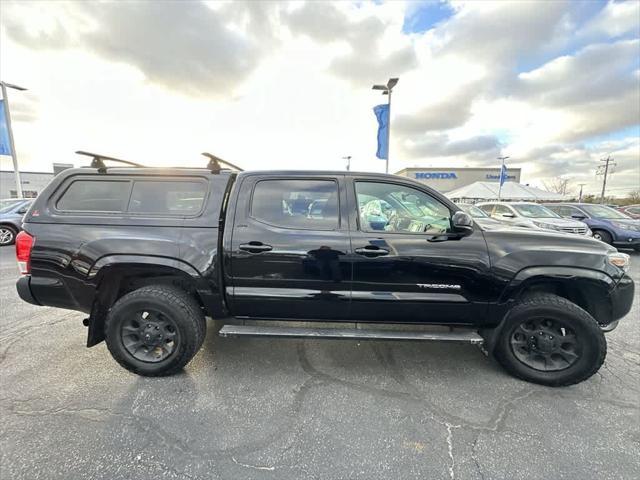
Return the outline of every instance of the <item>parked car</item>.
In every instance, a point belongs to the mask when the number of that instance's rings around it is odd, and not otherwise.
[[[17,234],[21,229],[22,221],[23,217],[31,203],[31,199],[4,199],[0,201],[0,246],[10,245],[14,243]]]
[[[22,275],[16,286],[21,299],[31,303],[87,312],[88,347],[105,340],[110,353],[124,368],[144,376],[170,375],[184,367],[202,346],[206,330],[205,315],[222,321],[222,337],[287,337],[453,341],[483,345],[511,374],[529,381],[554,386],[574,384],[592,376],[601,367],[606,355],[606,336],[631,309],[635,286],[626,272],[630,257],[585,235],[567,235],[549,231],[499,229],[485,230],[442,194],[414,180],[391,175],[349,172],[309,171],[235,172],[217,169],[99,168],[68,169],[58,174],[33,203],[16,242],[17,258]],[[298,322],[333,322],[334,328],[301,328]],[[275,327],[273,319],[291,323]]]
[[[634,219],[640,219],[640,205],[629,205],[617,208],[617,210]]]
[[[640,221],[635,220],[616,210],[604,205],[581,203],[557,203],[544,205],[565,218],[578,219],[588,224],[592,231],[595,238],[613,246],[631,248],[640,251]]]
[[[557,231],[565,233],[590,236],[591,232],[585,223],[575,220],[570,220],[564,219],[544,206],[535,203],[527,202],[484,202],[476,205],[491,217],[512,226]]]
[[[472,204],[466,203],[456,203],[456,205],[471,216],[475,222],[485,229],[502,228],[506,227],[504,223],[499,221],[492,218],[485,212],[483,210]]]

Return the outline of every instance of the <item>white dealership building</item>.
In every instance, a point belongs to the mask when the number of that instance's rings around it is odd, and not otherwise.
[[[471,184],[478,181],[489,182],[498,182],[500,175],[500,168],[420,168],[416,167],[414,168],[406,168],[399,171],[395,174],[417,180],[443,193]],[[508,168],[507,173],[507,181],[512,182],[520,182],[521,172],[521,168]]]

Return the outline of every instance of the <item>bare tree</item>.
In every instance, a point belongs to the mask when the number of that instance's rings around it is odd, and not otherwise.
[[[556,177],[552,179],[544,182],[543,183],[544,186],[548,191],[564,195],[568,194],[569,191],[568,187],[569,179],[564,179],[560,177]]]

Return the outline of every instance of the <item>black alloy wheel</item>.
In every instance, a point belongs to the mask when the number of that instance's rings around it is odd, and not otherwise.
[[[575,384],[587,379],[597,372],[606,358],[607,346],[604,334],[597,322],[588,312],[566,298],[549,293],[537,293],[524,296],[513,305],[498,328],[497,339],[493,352],[495,357],[510,374],[527,381],[549,386],[563,386]]]
[[[176,351],[180,341],[180,335],[175,321],[159,312],[148,309],[141,311],[137,311],[122,322],[121,331],[122,342],[126,350],[135,358],[144,362],[156,363],[165,360]]]
[[[124,368],[140,375],[149,376],[161,376],[170,375],[179,371],[192,359],[203,343],[206,333],[206,324],[203,310],[195,296],[180,288],[168,285],[151,285],[129,292],[116,301],[109,311],[104,326],[107,346],[114,359]]]
[[[548,372],[563,370],[574,364],[579,358],[581,354],[580,344],[575,332],[567,323],[556,319],[538,318],[522,322],[514,329],[510,339],[511,348],[515,357],[526,366],[538,370]]]

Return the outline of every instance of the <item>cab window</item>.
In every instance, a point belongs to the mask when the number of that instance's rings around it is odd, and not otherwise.
[[[255,184],[251,204],[251,216],[255,219],[264,223],[284,228],[312,230],[333,230],[339,228],[339,216],[338,187],[336,182],[331,180],[282,179],[284,180],[261,180]]]
[[[130,182],[125,180],[76,180],[69,186],[57,202],[56,207],[59,211],[74,212],[124,212],[130,191]]]
[[[450,221],[451,213],[447,207],[429,195],[421,191],[410,187],[389,183],[367,182],[356,182],[355,187],[358,207],[360,230],[369,232],[382,231],[393,233],[414,233],[443,234],[452,230]]]

